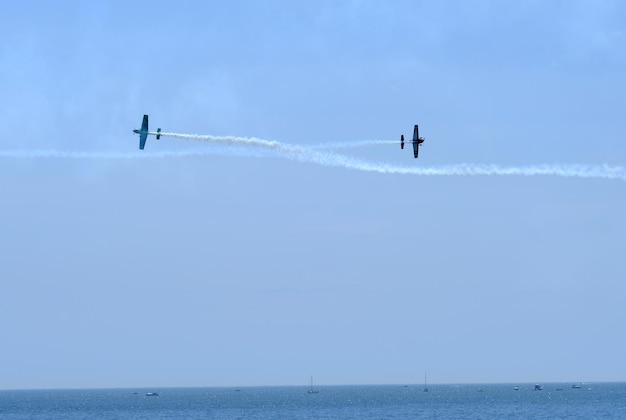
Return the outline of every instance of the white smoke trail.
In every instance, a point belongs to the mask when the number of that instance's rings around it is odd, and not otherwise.
[[[377,173],[434,176],[534,176],[542,175],[549,176],[614,179],[626,180],[626,168],[621,166],[573,164],[547,164],[524,166],[506,166],[491,164],[456,164],[433,167],[401,166],[375,162],[370,162],[335,153],[319,152],[309,147],[300,146],[256,138],[227,136],[195,135],[172,133],[162,133],[162,136],[215,143],[225,143],[258,147],[272,150],[290,159],[324,165]]]
[[[340,149],[355,148],[374,145],[390,145],[395,144],[399,145],[401,141],[387,140],[358,140],[356,141],[333,142],[324,143],[315,145],[307,146],[308,148],[313,149]]]
[[[248,157],[262,157],[272,155],[266,151],[259,150],[255,151],[245,147],[237,146],[232,147],[213,147],[209,149],[192,149],[176,151],[148,151],[126,152],[104,152],[82,151],[68,151],[47,149],[27,150],[0,150],[0,158],[28,159],[47,158],[51,159],[102,160],[124,160],[145,159],[187,157],[200,157],[212,155]]]
[[[46,150],[20,151],[0,150],[0,158],[58,158],[81,159],[139,159],[204,156],[213,155],[228,155],[252,157],[266,156],[260,150],[265,150],[288,159],[299,161],[363,171],[387,174],[397,174],[431,176],[551,176],[626,180],[626,167],[602,165],[562,164],[548,164],[525,166],[506,166],[490,164],[457,164],[427,167],[415,166],[401,166],[376,162],[371,162],[331,152],[320,152],[312,148],[256,138],[225,136],[195,135],[162,132],[160,136],[207,142],[219,145],[231,145],[231,147],[215,147],[193,150],[172,151],[110,152],[89,152]],[[252,148],[262,149],[256,151]]]
[[[160,136],[189,140],[193,140],[214,143],[219,143],[233,145],[233,144],[268,148],[276,150],[279,149],[284,150],[305,149],[309,150],[322,149],[339,149],[354,148],[372,145],[381,145],[400,144],[400,141],[386,140],[363,140],[340,142],[330,142],[313,145],[299,146],[293,145],[271,140],[267,140],[251,137],[220,136],[187,134],[162,132]]]

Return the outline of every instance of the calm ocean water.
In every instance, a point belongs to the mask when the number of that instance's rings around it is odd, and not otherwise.
[[[513,385],[431,385],[426,393],[418,386],[320,386],[318,394],[309,394],[306,387],[245,387],[238,390],[234,388],[193,388],[72,390],[0,391],[0,418],[7,419],[193,419],[444,419],[603,419],[626,419],[626,383],[584,383],[580,389],[573,389],[570,384],[544,384],[542,391],[534,391],[532,385],[524,384],[516,391]],[[146,392],[158,392],[159,396],[146,396]]]

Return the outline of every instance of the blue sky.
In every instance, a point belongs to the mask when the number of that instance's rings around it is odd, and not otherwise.
[[[426,141],[417,161],[393,144],[337,151],[360,159],[402,166],[439,166],[459,163],[516,165],[556,164],[623,165],[626,52],[626,6],[617,1],[476,1],[408,1],[226,2],[6,2],[0,21],[1,149],[128,153],[129,159],[0,159],[2,292],[0,310],[3,344],[0,383],[2,389],[92,387],[306,385],[311,374],[319,384],[420,383],[426,371],[432,383],[625,381],[623,358],[624,292],[625,182],[617,180],[546,177],[435,177],[370,173],[295,161],[266,153],[229,153],[224,147],[175,139],[148,140],[146,152],[203,150],[206,156],[136,159],[138,139],[132,132],[146,112],[152,127],[174,132],[256,137],[304,146],[328,142],[399,138],[418,123]]]

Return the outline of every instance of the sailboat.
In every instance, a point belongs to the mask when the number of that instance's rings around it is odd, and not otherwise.
[[[311,375],[310,382],[310,386],[307,392],[310,394],[315,394],[319,393],[319,390],[313,388],[313,380]]]
[[[425,372],[425,383],[424,387],[423,392],[428,392],[427,383],[427,377]]]

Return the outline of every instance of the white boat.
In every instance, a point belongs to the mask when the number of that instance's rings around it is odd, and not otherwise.
[[[427,376],[425,372],[425,382],[424,380],[425,384],[424,387],[423,392],[428,392],[427,381]]]

